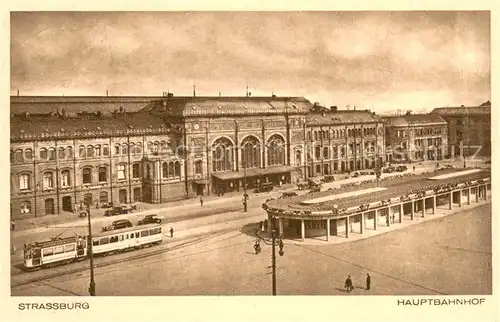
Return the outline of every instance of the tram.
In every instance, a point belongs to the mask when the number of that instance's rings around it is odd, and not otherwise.
[[[30,244],[24,246],[24,258],[23,265],[26,270],[35,270],[41,268],[52,267],[82,260],[88,257],[88,245],[87,236],[82,236],[76,235],[71,237],[60,238],[42,242],[37,242]],[[118,253],[122,251],[129,250],[140,249],[149,246],[160,244],[163,240],[162,230],[160,224],[148,224],[139,226],[102,232],[92,236],[92,251],[94,255],[101,256]]]

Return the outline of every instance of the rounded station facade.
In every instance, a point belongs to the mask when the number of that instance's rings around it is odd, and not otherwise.
[[[385,185],[376,186],[376,180],[364,180],[363,188],[357,187],[346,188],[309,194],[288,198],[268,199],[263,205],[263,209],[268,213],[268,233],[272,230],[273,224],[278,234],[283,238],[294,239],[317,238],[325,235],[325,240],[329,242],[330,236],[338,236],[349,238],[350,233],[363,234],[368,228],[376,231],[377,227],[401,223],[405,219],[415,220],[417,216],[434,215],[439,209],[448,210],[467,204],[476,203],[481,199],[486,200],[491,191],[490,172],[475,169],[457,172],[446,172],[436,177],[436,173],[411,176],[411,178],[402,179],[400,174],[397,178],[387,180]]]

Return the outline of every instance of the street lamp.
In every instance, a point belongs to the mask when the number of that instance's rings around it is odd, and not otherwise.
[[[263,240],[265,244],[272,246],[271,263],[272,273],[272,294],[273,296],[277,295],[277,288],[276,267],[276,246],[280,247],[279,248],[279,256],[284,256],[284,244],[281,236],[278,238],[276,238],[276,232],[275,225],[276,217],[271,217],[272,232],[272,236],[270,240],[260,237],[261,240]],[[258,244],[260,240],[256,241],[256,245]]]
[[[90,261],[90,276],[89,293],[91,296],[95,296],[95,287],[94,270],[93,253],[92,232],[91,228],[90,211],[90,204],[91,203],[87,202],[87,207],[88,229],[88,254]]]

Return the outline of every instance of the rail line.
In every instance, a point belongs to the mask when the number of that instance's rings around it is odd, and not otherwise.
[[[104,263],[96,264],[94,268],[100,268],[117,264],[128,261],[146,258],[158,255],[164,253],[193,245],[201,241],[216,237],[224,234],[229,231],[235,230],[235,228],[227,228],[208,235],[206,233],[200,234],[202,236],[195,236],[190,239],[189,240],[171,247],[167,247],[134,256],[109,261]],[[53,273],[30,279],[17,283],[11,285],[11,289],[25,285],[38,282],[45,280],[81,272],[86,271],[89,269],[87,266],[70,269],[62,272]],[[17,274],[17,276],[22,275],[29,274],[27,271],[23,274]]]

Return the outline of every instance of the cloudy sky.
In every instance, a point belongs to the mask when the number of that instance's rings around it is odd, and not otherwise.
[[[348,104],[381,112],[400,109],[429,110],[438,106],[479,104],[490,99],[490,14],[486,12],[204,12],[101,13],[28,12],[11,14],[11,94],[15,95],[19,88],[21,95],[104,95],[107,88],[110,95],[159,95],[168,89],[176,95],[190,95],[195,82],[197,95],[245,95],[247,83],[253,95],[302,96],[327,106],[336,105],[343,108]]]

